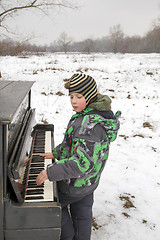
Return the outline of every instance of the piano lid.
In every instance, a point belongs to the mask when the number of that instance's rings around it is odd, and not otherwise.
[[[32,81],[0,81],[0,124],[10,124],[19,106],[22,102],[26,95],[30,90],[34,82]],[[15,92],[15,88],[16,90],[16,95]]]

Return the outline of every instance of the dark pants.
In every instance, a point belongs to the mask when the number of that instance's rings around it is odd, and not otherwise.
[[[93,193],[90,194],[84,197],[71,197],[60,193],[59,196],[62,209],[61,231],[61,236],[60,240],[90,240],[92,224],[92,213],[93,197]]]

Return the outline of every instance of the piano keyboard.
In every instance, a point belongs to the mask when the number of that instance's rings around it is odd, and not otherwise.
[[[37,131],[35,140],[33,148],[32,160],[30,166],[29,174],[28,179],[28,185],[26,190],[25,199],[24,201],[27,202],[46,201],[54,201],[53,184],[53,183],[48,180],[46,180],[43,184],[39,185],[36,184],[36,179],[39,173],[46,168],[48,164],[52,164],[52,159],[46,159],[43,157],[39,155],[46,152],[50,152],[52,151],[51,142],[51,131],[44,131],[40,130],[42,131]]]

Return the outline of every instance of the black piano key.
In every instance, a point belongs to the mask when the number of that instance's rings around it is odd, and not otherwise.
[[[35,182],[31,183],[32,182],[28,183],[28,184],[27,188],[39,186],[41,186],[41,185],[37,185]],[[44,186],[42,186],[42,187],[43,187]]]
[[[45,140],[36,140],[34,144],[34,147],[40,146],[44,146],[45,144]]]
[[[35,183],[37,182],[30,183],[32,182],[28,183],[28,184],[27,188],[34,187],[36,188],[38,186],[41,186],[41,188],[44,188],[44,184],[38,185]]]
[[[42,137],[42,135],[37,135],[35,141],[45,141],[45,135],[44,133]]]
[[[45,142],[36,142],[38,143],[34,145],[34,148],[44,148]]]
[[[36,174],[34,175],[29,175],[29,180],[35,180],[36,179],[38,175]]]
[[[43,142],[41,143],[45,142],[45,135],[44,137],[40,137],[36,138],[34,143],[39,142]]]
[[[44,148],[45,142],[43,143],[40,142],[39,144],[38,142],[34,145],[34,149],[37,148]]]
[[[37,189],[35,190],[27,190],[27,195],[39,195],[44,193],[44,190],[42,189]]]
[[[36,168],[38,169],[34,168],[36,169],[30,169],[30,174],[37,174],[35,173],[39,174],[43,169],[44,171],[44,168]]]
[[[34,185],[30,185],[26,188],[28,189],[33,188],[39,188],[43,189],[45,187],[42,185],[32,184]]]
[[[36,142],[38,143],[34,144],[34,148],[44,148],[45,142],[39,141],[41,142]]]
[[[38,199],[36,200],[43,199],[45,198],[42,196],[28,196],[24,199],[29,200],[35,200]]]
[[[39,139],[36,139],[34,143],[36,146],[37,143],[42,145],[43,144],[45,143],[45,139],[41,139],[43,138]]]
[[[37,131],[36,137],[44,136],[45,132],[46,131],[40,130],[42,131]]]
[[[41,147],[39,146],[43,147],[45,145],[45,141],[39,140],[37,141],[35,141],[34,146],[35,147]]]
[[[45,153],[45,149],[35,149],[34,148],[33,153]]]
[[[35,185],[31,185],[27,186],[27,190],[30,189],[44,189],[44,186],[33,184]]]
[[[37,131],[36,137],[41,136],[45,134],[45,131],[41,130],[42,131]]]
[[[44,146],[38,146],[40,147],[36,147],[32,150],[35,151],[41,151],[45,149]]]
[[[35,163],[31,164],[31,168],[35,168],[44,167],[44,162],[40,163]]]
[[[37,181],[32,180],[34,181],[28,181],[28,186],[33,185],[37,185],[36,182]],[[41,186],[44,186],[44,183],[42,183]]]

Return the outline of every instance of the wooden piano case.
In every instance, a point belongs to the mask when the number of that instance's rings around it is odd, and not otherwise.
[[[23,82],[19,81],[15,82],[9,81],[0,81],[0,240],[36,240],[34,239],[43,240],[57,240],[60,238],[61,220],[61,209],[58,201],[58,197],[56,189],[56,183],[53,183],[54,189],[54,201],[23,202],[23,198],[17,185],[17,179],[20,177],[18,173],[18,168],[24,158],[24,153],[29,155],[29,149],[32,144],[32,139],[30,131],[34,122],[34,111],[31,107],[31,88],[34,82]],[[24,149],[23,142],[27,143]]]

